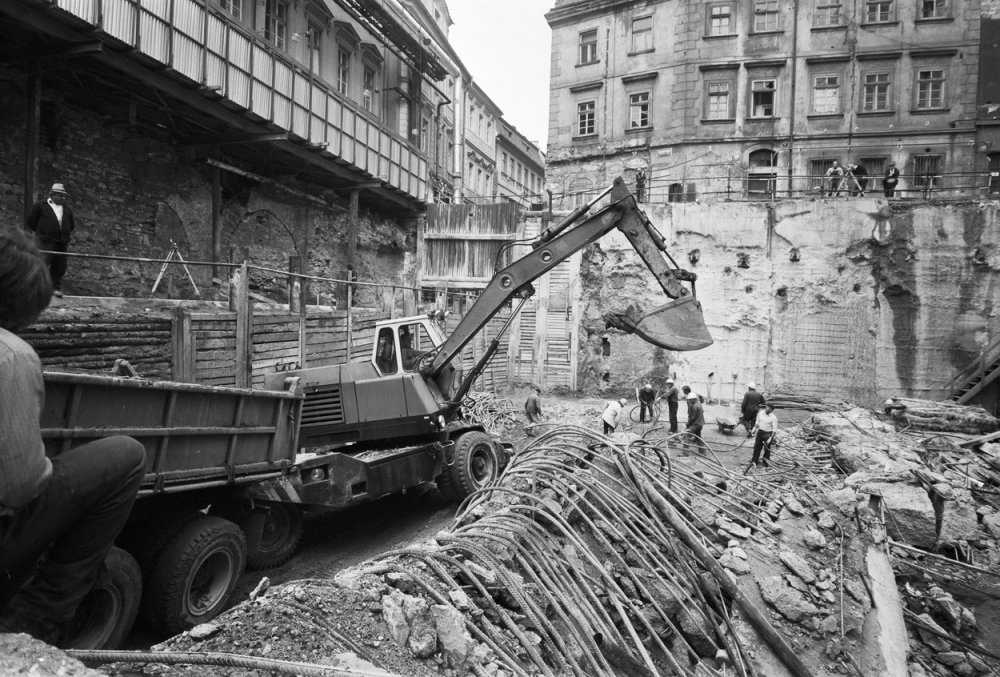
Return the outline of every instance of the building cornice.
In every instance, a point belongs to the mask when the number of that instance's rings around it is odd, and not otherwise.
[[[571,24],[594,17],[600,18],[613,13],[617,10],[632,7],[636,0],[560,0],[552,10],[545,14],[545,18],[551,28],[555,29],[559,26]],[[647,5],[660,4],[668,0],[648,0],[643,4]]]

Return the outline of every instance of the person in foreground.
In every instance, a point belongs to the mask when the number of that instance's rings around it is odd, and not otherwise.
[[[778,427],[777,418],[774,414],[774,406],[770,403],[765,403],[763,409],[758,414],[755,425],[756,437],[751,462],[754,466],[761,464],[765,467],[769,466],[772,444]],[[760,457],[763,450],[763,458]]]
[[[39,418],[45,398],[41,361],[32,348],[15,334],[38,318],[52,297],[52,285],[47,266],[40,254],[20,233],[0,233],[0,380],[4,391],[0,401],[0,633],[26,633],[57,647],[68,638],[76,608],[96,582],[103,562],[129,515],[145,470],[144,446],[130,437],[115,436],[88,443],[49,459],[44,451]]]

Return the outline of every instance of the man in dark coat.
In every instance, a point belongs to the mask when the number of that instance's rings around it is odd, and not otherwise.
[[[73,210],[65,203],[68,196],[63,183],[55,183],[51,188],[48,199],[36,203],[27,217],[26,227],[36,235],[40,249],[48,251],[43,256],[50,273],[54,296],[61,298],[63,294],[61,290],[61,283],[67,268],[67,257],[63,255],[67,251],[75,225]]]
[[[752,431],[755,425],[759,410],[764,401],[764,396],[756,390],[755,382],[748,383],[748,389],[742,401],[741,410],[742,422],[747,431],[747,438],[753,437]]]
[[[678,411],[679,393],[672,379],[666,379],[666,392],[665,397],[667,402],[670,430],[671,434],[678,432],[678,419],[677,415]]]
[[[645,386],[637,391],[637,396],[640,406],[640,423],[645,423],[647,412],[648,412],[651,423],[654,418],[653,408],[655,403],[658,399],[658,392],[653,387],[651,383],[646,383]]]

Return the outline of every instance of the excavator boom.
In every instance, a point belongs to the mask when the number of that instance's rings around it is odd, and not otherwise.
[[[671,301],[646,313],[631,305],[622,311],[607,314],[604,318],[608,325],[639,336],[645,341],[668,350],[681,351],[697,350],[711,345],[713,340],[705,324],[701,306],[694,296],[693,285],[697,275],[674,266],[663,239],[640,209],[622,179],[618,178],[611,187],[586,206],[575,211],[558,225],[545,231],[532,245],[533,250],[510,264],[497,274],[422,371],[425,376],[436,378],[506,303],[515,298],[528,299],[534,292],[531,282],[616,227],[626,235]],[[573,225],[594,204],[610,192],[610,204],[582,222]],[[691,282],[691,290],[684,286],[683,281]]]

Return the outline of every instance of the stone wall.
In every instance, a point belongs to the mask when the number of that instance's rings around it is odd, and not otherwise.
[[[209,262],[212,258],[211,210],[212,172],[203,146],[181,145],[162,135],[128,125],[127,103],[108,99],[98,110],[74,99],[73,91],[58,92],[45,89],[41,109],[37,197],[44,199],[52,182],[65,183],[78,223],[71,252],[163,259],[174,241],[185,260]],[[311,275],[344,278],[349,220],[345,210],[329,208],[279,188],[222,171],[222,260],[228,260],[230,247],[246,248],[253,264],[286,271],[289,255],[306,255]],[[23,224],[26,104],[23,76],[0,70],[0,207],[0,229],[13,229]],[[407,279],[412,265],[405,264],[405,252],[415,250],[416,224],[363,207],[360,212],[357,269],[359,280],[392,283]],[[63,288],[72,295],[148,296],[161,264],[73,258]],[[281,275],[252,272],[251,290],[284,301],[285,280]],[[178,297],[191,298],[195,295],[181,268],[172,266],[156,296],[163,296],[169,288]],[[212,296],[212,267],[191,265],[190,270],[204,296]],[[311,303],[319,292],[324,303],[337,296],[333,283],[313,282]],[[359,305],[375,305],[380,294],[368,287],[358,289]],[[320,192],[314,187],[296,184],[291,176],[281,179],[307,194]]]
[[[958,204],[889,203],[873,199],[745,203],[646,205],[646,212],[664,235],[678,264],[698,273],[697,293],[716,344],[700,352],[672,353],[653,348],[636,337],[612,332],[611,385],[599,386],[580,375],[584,389],[619,388],[624,392],[650,378],[662,378],[668,372],[714,400],[741,397],[748,381],[803,394],[873,404],[891,395],[937,398],[946,396],[950,379],[1000,333],[995,306],[1000,278],[1000,222],[997,202],[973,202]],[[625,238],[616,231],[589,248],[582,267],[582,337],[602,333],[601,313],[639,299],[650,309],[666,300]],[[580,352],[591,353],[592,345],[581,339]],[[699,259],[693,266],[688,255],[697,250]]]

